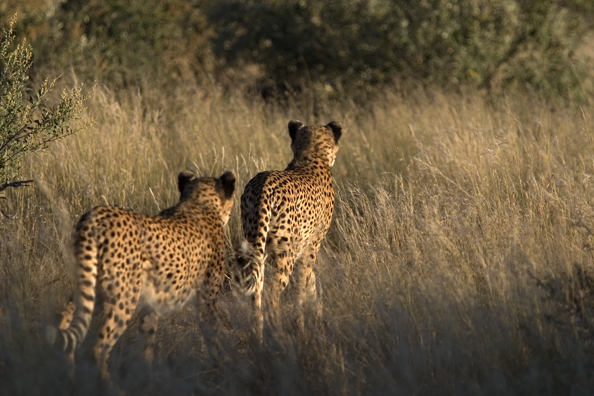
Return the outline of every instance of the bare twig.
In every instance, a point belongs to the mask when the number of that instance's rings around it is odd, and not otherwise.
[[[575,226],[579,227],[583,227],[587,232],[589,236],[594,236],[594,232],[583,222],[581,218],[578,218],[576,222],[575,221]]]
[[[16,217],[15,215],[11,215],[6,212],[5,211],[0,209],[0,214],[5,217],[3,218],[12,219]],[[2,198],[4,198],[3,196]]]
[[[10,187],[14,187],[15,188],[23,186],[25,186],[28,184],[33,182],[35,180],[23,180],[21,181],[17,181],[5,183],[1,185],[0,186],[0,191],[2,191]]]

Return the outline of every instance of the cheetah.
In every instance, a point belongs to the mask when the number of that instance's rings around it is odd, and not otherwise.
[[[255,334],[261,342],[263,329],[262,298],[266,262],[267,273],[271,278],[266,284],[272,318],[279,314],[280,294],[286,287],[290,278],[296,288],[295,303],[298,323],[303,324],[303,304],[316,301],[316,279],[313,267],[318,250],[331,222],[334,200],[333,180],[331,172],[338,149],[338,142],[342,134],[342,124],[333,121],[324,126],[305,126],[300,121],[289,121],[288,128],[294,157],[284,171],[266,171],[258,174],[248,182],[241,197],[241,216],[245,240],[237,251],[234,280],[239,291],[251,296]]]
[[[58,329],[49,334],[57,346],[64,349],[73,364],[75,351],[87,334],[94,310],[103,313],[93,353],[104,378],[109,379],[107,361],[110,351],[129,324],[132,315],[139,307],[140,333],[144,340],[143,357],[152,361],[158,317],[179,309],[194,298],[199,301],[203,320],[215,328],[219,319],[215,306],[217,294],[225,277],[225,243],[223,229],[229,218],[233,202],[236,175],[228,171],[219,178],[199,177],[188,171],[178,174],[179,203],[155,216],[149,216],[113,206],[98,206],[83,215],[77,223],[74,233],[74,251],[77,263],[75,270],[78,286],[71,301],[64,312]]]

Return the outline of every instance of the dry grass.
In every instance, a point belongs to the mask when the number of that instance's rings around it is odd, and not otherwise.
[[[282,169],[291,158],[286,124],[293,117],[310,124],[341,120],[345,129],[334,171],[337,193],[335,217],[316,267],[322,292],[323,319],[309,321],[303,334],[296,333],[288,319],[284,330],[270,333],[262,348],[246,342],[240,301],[224,300],[236,329],[222,334],[227,359],[216,366],[205,353],[192,308],[164,321],[158,333],[158,359],[150,368],[141,360],[134,325],[115,349],[111,359],[112,376],[122,391],[132,394],[590,394],[594,388],[594,273],[592,247],[594,238],[594,108],[569,109],[525,96],[492,105],[478,96],[457,97],[419,92],[404,99],[386,93],[369,111],[348,105],[327,105],[317,110],[276,111],[237,97],[187,89],[170,95],[115,94],[99,87],[87,112],[99,118],[94,129],[60,142],[45,152],[28,157],[23,173],[36,179],[36,186],[10,191],[2,209],[16,216],[0,222],[0,395],[112,394],[99,380],[96,368],[81,356],[75,381],[70,383],[62,356],[44,344],[43,329],[69,297],[71,281],[70,235],[74,222],[86,209],[101,203],[115,204],[152,214],[176,202],[176,174],[186,168],[204,175],[219,175],[229,169],[239,175],[237,199],[247,181],[261,169]],[[228,228],[232,243],[240,239],[238,204]]]

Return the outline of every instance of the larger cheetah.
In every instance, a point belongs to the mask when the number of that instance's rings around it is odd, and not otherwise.
[[[296,289],[295,297],[299,322],[303,321],[301,306],[306,302],[313,302],[316,298],[316,281],[313,267],[319,247],[329,227],[333,212],[334,194],[331,170],[338,150],[338,141],[342,134],[342,125],[336,121],[323,126],[304,126],[300,121],[290,121],[288,127],[294,157],[284,171],[267,171],[257,174],[247,185],[241,198],[241,215],[245,240],[238,252],[235,280],[239,284],[239,288],[252,296],[256,335],[261,339],[263,326],[262,303],[265,269],[265,262],[269,265],[270,280],[267,285],[272,316],[278,315],[280,295],[287,285],[290,277]]]
[[[104,311],[93,353],[104,378],[108,378],[107,359],[112,348],[126,328],[135,309],[140,306],[140,331],[145,339],[144,357],[151,361],[158,317],[163,314],[179,309],[194,297],[200,301],[204,320],[215,326],[218,320],[215,308],[216,297],[225,276],[225,244],[223,228],[229,218],[232,206],[235,177],[232,172],[226,172],[219,178],[197,177],[190,172],[183,172],[178,175],[179,203],[155,216],[148,216],[116,207],[99,206],[83,215],[76,226],[74,247],[77,264],[76,271],[78,286],[74,294],[74,300],[64,312],[60,328],[53,334],[57,345],[61,347],[74,359],[74,351],[87,334],[94,308]]]

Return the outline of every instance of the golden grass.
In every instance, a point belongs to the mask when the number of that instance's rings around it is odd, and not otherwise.
[[[74,222],[85,211],[98,204],[116,204],[152,215],[177,201],[176,174],[186,168],[203,175],[217,175],[232,169],[238,176],[237,203],[246,181],[263,169],[283,169],[291,158],[287,124],[293,117],[309,124],[340,120],[345,128],[335,168],[337,198],[335,216],[316,266],[324,310],[322,320],[311,319],[302,335],[292,328],[288,298],[285,330],[270,333],[262,348],[246,343],[241,301],[224,300],[235,329],[222,334],[227,359],[216,366],[204,353],[192,308],[164,321],[159,333],[158,359],[150,369],[140,358],[134,325],[118,345],[110,361],[115,382],[128,394],[466,394],[589,394],[594,387],[594,293],[593,240],[594,110],[591,106],[575,109],[544,102],[530,96],[492,103],[478,95],[455,96],[423,91],[403,97],[387,93],[366,109],[347,104],[326,104],[314,112],[310,106],[283,111],[254,103],[254,99],[191,87],[172,94],[114,93],[99,87],[89,104],[87,115],[97,117],[96,127],[28,157],[22,173],[36,179],[36,186],[9,191],[3,210],[16,216],[0,222],[0,394],[109,394],[93,366],[81,358],[74,384],[69,382],[62,356],[44,344],[43,329],[69,297],[71,280],[70,236]],[[230,243],[240,239],[239,208],[236,204],[229,226]]]

